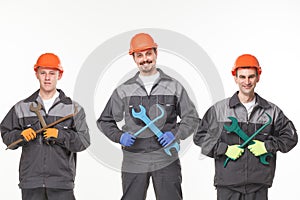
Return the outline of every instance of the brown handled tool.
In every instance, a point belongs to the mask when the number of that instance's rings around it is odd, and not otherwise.
[[[34,107],[33,102],[30,106],[30,111],[35,112],[43,128],[47,126],[47,125],[43,117],[40,112],[40,111],[42,107],[42,105],[38,102],[36,107]]]
[[[46,129],[51,127],[55,125],[60,123],[61,122],[66,120],[74,116],[78,113],[77,108],[75,105],[75,112],[64,117],[59,119],[59,120],[56,121],[47,125],[44,127],[36,131],[37,134],[45,130]],[[23,139],[18,139],[18,140],[14,142],[7,146],[6,150],[9,149],[13,149],[11,148],[23,141]]]
[[[33,102],[30,106],[30,111],[34,112],[34,114],[35,112],[43,128],[47,127],[47,125],[43,117],[40,112],[40,111],[42,108],[42,106],[40,102],[38,102],[36,107],[35,107]],[[49,144],[49,140],[47,139],[46,138],[46,143]]]

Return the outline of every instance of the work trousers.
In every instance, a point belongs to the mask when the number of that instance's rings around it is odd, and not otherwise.
[[[182,193],[181,184],[182,180],[180,160],[177,160],[169,165],[161,169],[152,172],[142,173],[134,173],[122,172],[122,179],[123,195],[121,200],[145,200],[146,198],[147,191],[149,184],[150,177],[151,177],[156,197],[156,200],[182,200]]]
[[[225,187],[217,187],[217,200],[268,200],[268,188],[266,187],[264,187],[254,192],[245,194],[240,192],[229,189]]]
[[[35,188],[33,189],[22,189],[22,200],[75,200],[73,189],[63,189],[45,188]]]

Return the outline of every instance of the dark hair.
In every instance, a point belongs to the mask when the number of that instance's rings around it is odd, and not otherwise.
[[[157,55],[157,48],[153,47],[155,48],[151,48],[153,49],[155,54]],[[135,52],[133,52],[132,55],[134,57]]]
[[[238,75],[237,70],[240,68],[247,69],[251,68],[255,68],[256,70],[256,76],[258,76],[258,71],[256,67],[248,66],[244,66],[242,67],[238,67],[236,70],[236,78]]]

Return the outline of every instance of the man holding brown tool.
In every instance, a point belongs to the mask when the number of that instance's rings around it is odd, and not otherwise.
[[[239,87],[239,91],[234,94],[231,98],[227,98],[218,102],[209,109],[204,116],[201,122],[200,127],[194,137],[195,144],[201,147],[202,153],[215,159],[215,175],[214,184],[217,189],[217,199],[220,200],[268,200],[268,188],[272,186],[275,173],[276,161],[276,153],[279,151],[285,153],[291,150],[297,144],[298,138],[296,130],[291,120],[287,118],[279,107],[258,95],[254,90],[260,78],[261,72],[261,68],[257,59],[253,55],[247,54],[243,54],[237,58],[232,70],[232,74],[236,83]]]
[[[85,150],[90,144],[89,132],[85,117],[85,113],[82,107],[65,95],[63,91],[56,88],[57,82],[62,77],[63,71],[59,58],[55,54],[49,53],[45,53],[39,57],[34,67],[35,72],[40,84],[39,90],[34,93],[29,97],[19,102],[12,107],[1,123],[1,135],[4,143],[11,149],[16,149],[22,146],[22,153],[20,161],[19,174],[19,186],[22,190],[22,200],[75,200],[73,189],[76,170],[76,153]]]

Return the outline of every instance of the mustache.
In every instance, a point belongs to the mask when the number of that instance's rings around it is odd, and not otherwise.
[[[147,61],[140,62],[139,65],[143,65],[147,63],[147,64],[151,64],[153,62],[149,60],[145,60]]]

